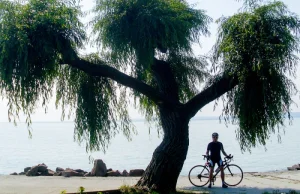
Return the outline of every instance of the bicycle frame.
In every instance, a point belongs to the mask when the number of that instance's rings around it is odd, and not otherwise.
[[[224,161],[223,164],[224,162],[223,169],[224,169],[228,166],[231,161],[231,159],[227,160],[226,157]],[[213,181],[213,184],[216,179],[216,177],[219,173],[221,171],[219,167],[218,170],[214,173],[212,179],[213,179],[212,183]],[[211,166],[210,168],[209,164],[208,159],[207,162],[206,161],[205,165],[210,171]],[[209,176],[206,176],[208,177],[202,175],[202,177],[207,178],[209,178]],[[229,171],[232,176],[232,173],[230,169],[228,168]],[[201,174],[203,172],[202,170]],[[200,179],[201,181],[201,178]]]

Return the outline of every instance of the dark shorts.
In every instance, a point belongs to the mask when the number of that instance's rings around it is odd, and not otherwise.
[[[209,162],[209,166],[211,167],[215,167],[215,164],[219,165],[218,166],[218,167],[223,166],[224,166],[222,159],[218,159],[218,160],[211,159]]]

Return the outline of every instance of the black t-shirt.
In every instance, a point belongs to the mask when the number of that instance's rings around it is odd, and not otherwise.
[[[208,145],[207,150],[211,151],[210,152],[210,154],[211,160],[215,160],[217,161],[221,160],[221,151],[223,147],[223,146],[221,142],[210,142]]]

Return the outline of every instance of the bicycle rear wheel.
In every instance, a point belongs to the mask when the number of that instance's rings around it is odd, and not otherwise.
[[[198,166],[194,166],[189,172],[189,175],[188,175],[190,183],[197,187],[202,187],[206,185],[209,181],[209,171],[206,167],[201,165],[196,165]]]
[[[229,186],[235,186],[241,183],[241,182],[243,178],[243,173],[242,169],[238,166],[234,164],[229,164],[231,165],[227,165],[224,169],[225,179],[225,184]]]

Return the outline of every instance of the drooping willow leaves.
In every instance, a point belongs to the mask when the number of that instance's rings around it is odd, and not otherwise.
[[[111,52],[111,61],[115,64],[120,64],[119,68],[127,69],[131,75],[152,86],[157,88],[150,66],[153,62],[154,56],[161,58],[169,62],[178,85],[180,93],[179,96],[181,101],[185,102],[197,93],[196,85],[204,80],[207,75],[205,71],[205,59],[194,57],[192,53],[192,44],[199,41],[201,35],[209,35],[208,26],[212,18],[207,16],[203,10],[193,9],[186,1],[178,0],[132,0],[128,1],[116,0],[97,0],[95,10],[96,16],[92,22],[93,26],[93,32],[96,37],[96,41],[98,45]],[[145,96],[143,96],[132,90],[133,95],[139,103],[139,110],[146,116],[147,120],[152,120],[154,115],[158,112],[155,104]]]
[[[142,79],[147,75],[146,71],[149,70],[149,65],[153,64],[153,58],[155,54],[155,50],[162,52],[170,51],[178,53],[192,53],[191,43],[198,41],[201,34],[209,34],[207,26],[211,19],[201,10],[192,9],[185,1],[179,0],[132,0],[128,1],[118,0],[97,0],[95,10],[96,16],[93,21],[93,31],[96,36],[96,42],[104,48],[109,49],[113,52],[115,57],[120,61],[124,60],[126,64],[130,63],[131,58],[135,64],[132,71],[135,76]]]
[[[61,69],[61,73],[57,83],[57,105],[61,104],[64,111],[68,105],[72,110],[75,110],[75,124],[74,137],[76,141],[81,142],[85,141],[87,150],[88,152],[96,150],[100,150],[105,151],[112,138],[121,130],[128,139],[134,127],[131,123],[127,110],[128,102],[124,93],[124,88],[119,88],[121,94],[117,93],[117,86],[111,81],[105,78],[99,77],[92,77],[77,69],[67,66],[63,66]],[[100,59],[95,55],[90,55],[85,57],[86,59],[95,63],[98,63]]]
[[[220,59],[221,63],[217,66],[221,73],[234,76],[238,79],[239,85],[233,90],[227,93],[226,97],[228,101],[224,108],[224,112],[225,118],[238,122],[239,126],[237,134],[242,150],[249,148],[258,144],[266,145],[265,144],[271,133],[274,133],[276,129],[284,125],[284,120],[287,113],[289,115],[292,102],[291,96],[297,92],[295,85],[287,76],[293,76],[295,72],[298,59],[294,52],[299,52],[299,39],[300,21],[298,17],[288,11],[286,6],[280,2],[274,2],[254,9],[250,12],[240,13],[228,18],[223,18],[219,21],[220,25],[218,41],[215,47],[215,60]]]
[[[65,50],[70,48],[70,44],[79,48],[82,47],[85,36],[82,26],[78,18],[81,14],[78,7],[70,6],[71,0],[66,5],[63,1],[55,0],[42,1],[38,0],[31,0],[22,4],[18,2],[5,1],[1,1],[0,6],[0,88],[3,95],[8,99],[9,113],[9,117],[18,116],[19,111],[23,111],[27,116],[27,122],[30,123],[30,116],[41,97],[44,107],[52,94],[53,83],[58,74],[58,67],[61,51]]]

